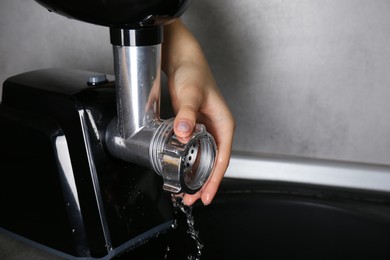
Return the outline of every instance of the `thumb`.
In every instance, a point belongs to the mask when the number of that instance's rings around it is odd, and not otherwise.
[[[182,91],[180,98],[179,96],[180,104],[179,109],[174,122],[174,131],[177,136],[183,138],[189,137],[192,133],[196,124],[197,114],[199,110],[201,103],[202,99],[200,95],[196,95],[189,93],[191,91]]]

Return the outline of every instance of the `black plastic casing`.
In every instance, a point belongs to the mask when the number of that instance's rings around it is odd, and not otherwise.
[[[112,157],[106,152],[104,138],[106,126],[116,114],[115,86],[112,81],[91,87],[87,83],[89,77],[95,74],[91,72],[62,69],[50,69],[25,73],[11,78],[4,83],[3,100],[0,106],[0,228],[57,252],[76,257],[110,257],[124,250],[130,250],[154,236],[171,228],[172,220],[172,205],[169,194],[162,191],[162,178],[150,170]],[[163,255],[167,246],[161,245]]]
[[[107,1],[99,0],[65,0],[35,0],[50,11],[55,12],[70,18],[90,23],[109,27],[122,28],[130,28],[134,29],[144,26],[157,26],[166,24],[176,18],[180,17],[189,5],[190,0],[111,0]]]

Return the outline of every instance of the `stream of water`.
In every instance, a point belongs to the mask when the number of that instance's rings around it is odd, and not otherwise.
[[[187,256],[187,260],[200,260],[204,246],[199,237],[199,233],[195,228],[195,221],[192,212],[192,206],[188,206],[184,204],[182,199],[183,198],[172,195],[171,197],[174,208],[178,210],[175,211],[176,216],[179,212],[178,211],[182,212],[185,215],[187,227],[187,233],[191,238],[194,242],[196,247],[196,253],[194,254],[190,254]],[[168,256],[170,252],[170,248],[168,245],[167,250],[167,252],[164,259],[168,259]],[[176,222],[175,220],[173,228],[177,228],[177,220]]]

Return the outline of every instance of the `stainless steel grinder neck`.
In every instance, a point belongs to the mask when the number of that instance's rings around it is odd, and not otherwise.
[[[162,176],[164,182],[163,189],[172,193],[187,193],[192,194],[198,191],[205,184],[213,169],[217,151],[214,139],[206,130],[205,126],[198,124],[188,142],[181,140],[173,132],[173,118],[166,120],[160,119],[161,53],[163,34],[163,27],[151,27],[139,29],[123,29],[111,28],[110,33],[114,56],[114,66],[116,82],[117,116],[108,126],[106,134],[106,142],[109,152],[114,156],[127,161],[149,167]]]

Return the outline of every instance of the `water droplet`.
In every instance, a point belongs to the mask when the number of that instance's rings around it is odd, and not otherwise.
[[[166,247],[166,252],[164,256],[164,258],[165,260],[169,258],[168,257],[170,250],[171,250],[169,246]]]
[[[172,229],[176,229],[178,226],[177,220],[175,219],[172,224],[172,226],[171,224]]]

